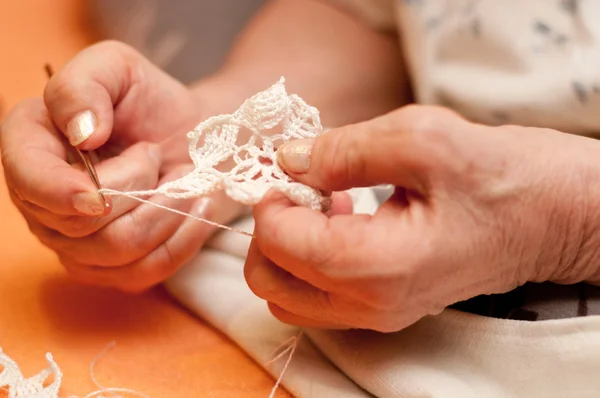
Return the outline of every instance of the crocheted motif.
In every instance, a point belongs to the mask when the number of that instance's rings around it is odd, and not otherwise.
[[[25,378],[22,374],[16,362],[6,355],[0,350],[0,368],[3,368],[0,372],[0,388],[8,389],[8,398],[57,398],[62,380],[62,374],[56,363],[55,363],[51,354],[46,354],[46,358],[49,366],[36,375],[30,378]],[[53,380],[47,385],[46,384],[53,376]]]
[[[287,95],[285,87],[285,81],[282,77],[276,84],[246,100],[238,110],[232,114],[215,116],[201,123],[192,131],[188,133],[189,145],[189,155],[195,166],[195,170],[179,179],[168,182],[152,190],[126,192],[129,195],[139,197],[160,194],[173,198],[183,199],[207,195],[223,189],[229,197],[238,202],[248,205],[253,205],[259,202],[271,188],[284,194],[295,203],[316,210],[326,210],[329,206],[329,198],[324,198],[319,191],[294,181],[279,167],[276,157],[277,146],[292,139],[315,138],[323,132],[318,110],[308,105],[298,95]],[[239,132],[244,128],[250,131],[250,138],[245,142],[240,142]],[[227,171],[218,170],[219,165],[233,161],[233,167]],[[118,195],[118,192],[105,189],[101,193]],[[198,148],[201,138],[205,139],[203,145]]]

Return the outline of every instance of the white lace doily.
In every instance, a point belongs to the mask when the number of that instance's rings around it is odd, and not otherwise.
[[[164,184],[152,190],[126,192],[129,195],[139,197],[160,194],[173,198],[183,199],[204,196],[223,189],[229,197],[238,202],[248,205],[257,204],[269,190],[274,189],[284,194],[295,203],[316,210],[325,210],[329,205],[329,198],[324,198],[319,191],[294,181],[279,167],[276,157],[276,148],[283,143],[294,139],[315,138],[323,132],[318,110],[308,105],[298,95],[287,95],[285,87],[285,81],[282,77],[276,84],[246,100],[238,110],[232,114],[215,116],[201,123],[192,131],[188,133],[189,145],[189,155],[195,166],[195,170],[181,178]],[[224,171],[216,169],[226,161],[233,161],[233,168]],[[241,142],[240,132],[246,128],[250,133],[250,138],[245,142]],[[100,191],[106,194],[119,194],[119,192],[107,189]],[[203,145],[198,148],[201,138],[205,139]]]
[[[8,391],[8,398],[57,398],[62,380],[62,374],[56,363],[55,363],[51,354],[46,354],[46,359],[48,363],[48,367],[32,377],[28,378],[24,377],[15,361],[2,352],[0,348],[0,387]],[[44,386],[52,377],[53,379],[48,385]]]

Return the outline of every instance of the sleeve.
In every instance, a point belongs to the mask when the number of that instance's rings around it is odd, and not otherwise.
[[[327,0],[329,2],[339,6],[358,16],[375,29],[385,31],[393,31],[397,30],[397,25],[395,9],[396,0]]]

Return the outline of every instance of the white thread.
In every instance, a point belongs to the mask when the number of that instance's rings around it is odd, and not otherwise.
[[[111,341],[98,355],[90,364],[90,375],[92,379],[93,382],[99,390],[105,390],[105,388],[99,384],[99,383],[96,378],[94,370],[97,363],[106,353],[116,345],[116,341]]]
[[[50,353],[46,353],[46,359],[48,363],[48,367],[32,377],[28,378],[24,377],[15,361],[2,352],[0,348],[0,366],[4,367],[0,375],[0,386],[8,390],[8,398],[56,398],[62,381],[62,374]],[[52,377],[55,379],[48,385],[44,387],[44,383]]]
[[[303,333],[304,332],[300,331],[297,336],[293,337],[288,341],[292,340],[291,346],[287,348],[281,353],[267,363],[269,364],[281,358],[287,351],[291,351],[278,378],[268,398],[274,398],[277,391],[290,364],[296,350],[299,344],[300,339]]]
[[[138,391],[133,390],[124,388],[107,388],[107,389],[96,391],[89,394],[83,398],[109,398],[102,395],[100,395],[107,392],[114,393],[121,393],[134,394],[142,398],[150,398],[149,396]],[[125,398],[118,395],[113,395],[112,398]],[[79,397],[74,397],[77,398]]]
[[[276,84],[246,100],[234,114],[214,116],[201,123],[192,131],[188,133],[189,145],[189,155],[195,166],[193,171],[181,178],[163,184],[156,189],[124,192],[103,188],[99,192],[107,196],[116,195],[132,197],[145,197],[158,194],[177,199],[197,198],[222,190],[234,201],[247,205],[256,205],[270,189],[274,189],[282,193],[295,203],[316,210],[323,210],[330,202],[317,190],[294,181],[279,167],[276,154],[277,146],[294,139],[315,138],[323,132],[318,110],[308,105],[298,95],[287,95],[284,85],[285,81],[282,77]],[[245,143],[238,143],[241,128],[249,130],[250,136]],[[227,161],[233,161],[234,165],[229,171],[219,171],[217,167]],[[278,128],[274,134],[262,133]],[[205,144],[197,147],[202,137]],[[222,228],[221,224],[211,223]]]
[[[17,364],[0,349],[0,366],[4,367],[0,374],[0,390],[8,391],[8,398],[59,398],[58,394],[62,381],[63,375],[50,353],[45,355],[50,366],[29,379],[24,378]],[[109,398],[109,397],[101,394],[111,393],[110,398],[122,398],[118,393],[125,393],[143,398],[151,398],[147,395],[135,390],[124,388],[104,388],[97,380],[94,370],[97,363],[116,345],[116,341],[111,341],[90,364],[90,376],[98,390],[88,394],[83,398]],[[275,352],[287,344],[292,343],[264,365],[266,366],[276,361],[289,352],[289,355],[277,380],[268,397],[274,398],[299,344],[303,332],[299,331],[298,335],[292,337],[275,349]],[[44,388],[43,384],[52,374],[55,380],[48,386]],[[70,396],[66,398],[80,398],[77,396]]]
[[[156,207],[200,221],[204,222],[211,225],[237,233],[245,235],[250,237],[254,237],[254,235],[243,230],[234,228],[211,221],[200,217],[195,216],[185,212],[155,203],[135,196],[128,193],[108,189],[104,189],[103,192],[114,195],[118,195],[130,198]]]

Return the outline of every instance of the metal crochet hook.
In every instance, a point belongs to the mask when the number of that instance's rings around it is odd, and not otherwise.
[[[99,179],[91,157],[96,155],[93,151],[85,152],[76,147],[74,147],[77,152],[82,160],[85,166],[92,181],[98,190],[102,189],[101,188],[100,180]],[[49,64],[45,64],[46,73],[49,79],[53,76],[54,73],[52,68]],[[109,204],[106,199],[104,195],[100,193],[105,207],[109,207]]]

